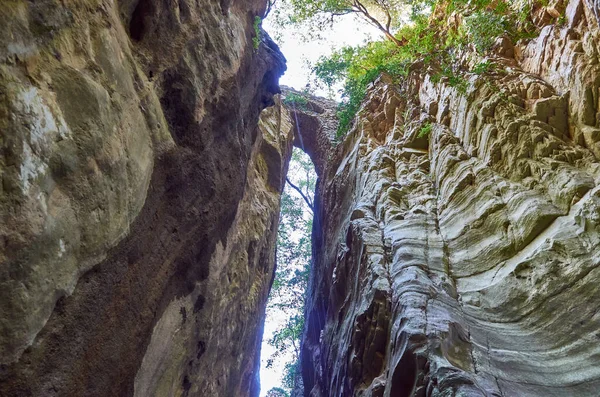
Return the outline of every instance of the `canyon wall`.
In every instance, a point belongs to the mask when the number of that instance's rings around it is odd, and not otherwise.
[[[301,358],[305,396],[597,396],[600,389],[600,236],[600,62],[600,34],[596,12],[587,1],[550,4],[539,16],[555,7],[565,14],[563,26],[546,25],[538,38],[515,45],[505,38],[498,40],[490,60],[495,66],[488,73],[467,75],[467,90],[451,85],[447,80],[433,81],[424,64],[414,64],[407,79],[397,82],[384,75],[371,87],[354,126],[341,143],[331,150],[317,187],[313,269],[308,294]]]
[[[5,0],[0,11],[0,396],[256,396],[262,323],[273,271],[280,196],[293,143],[311,155],[318,173],[313,240],[313,257],[302,346],[303,392],[307,396],[595,396],[600,388],[600,269],[600,104],[600,38],[597,9],[589,1],[552,2],[537,17],[542,26],[545,12],[564,12],[564,24],[543,26],[539,38],[518,44],[499,38],[490,61],[496,66],[487,73],[468,75],[467,91],[430,77],[424,64],[414,64],[408,78],[399,82],[383,75],[371,88],[353,129],[337,143],[334,103],[312,97],[304,110],[283,106],[275,95],[285,62],[276,45],[252,24],[266,9],[261,0],[120,0]]]
[[[265,12],[265,2],[249,0],[198,1],[110,0],[5,0],[0,8],[0,396],[255,396],[258,392],[258,367],[265,303],[272,279],[279,201],[292,143],[291,123],[283,117],[268,116],[257,128],[260,110],[272,104],[285,61],[269,37],[253,27],[254,19]],[[252,43],[258,32],[261,40],[257,49]]]

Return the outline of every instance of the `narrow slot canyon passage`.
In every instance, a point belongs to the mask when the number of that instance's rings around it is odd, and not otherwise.
[[[600,0],[372,0],[176,0],[37,0],[0,0],[0,397],[596,397],[600,394]]]
[[[308,155],[298,148],[294,148],[291,158],[285,186],[281,199],[281,209],[278,230],[276,254],[276,271],[267,306],[262,345],[260,377],[261,381],[261,396],[276,397],[290,396],[295,382],[299,380],[299,367],[300,341],[304,324],[304,306],[310,268],[312,246],[311,241],[313,218],[314,194],[317,177],[312,161]]]

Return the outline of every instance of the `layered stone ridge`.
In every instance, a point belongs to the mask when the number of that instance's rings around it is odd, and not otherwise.
[[[562,26],[545,26],[539,38],[514,46],[506,39],[500,39],[490,60],[497,69],[484,75],[469,75],[466,93],[442,81],[434,83],[423,67],[416,66],[400,86],[384,75],[370,90],[352,131],[334,150],[317,187],[315,222],[321,226],[313,238],[314,260],[306,307],[306,326],[301,347],[304,396],[596,396],[600,390],[599,309],[600,296],[600,166],[598,148],[600,133],[600,37],[596,15],[589,2],[573,0],[563,5],[567,22]]]
[[[258,359],[265,303],[272,277],[280,195],[293,139],[291,124],[280,112],[259,123],[259,112],[272,103],[285,62],[276,45],[262,32],[259,49],[253,49],[254,18],[265,13],[263,0],[199,1],[113,0],[6,0],[0,6],[0,396],[254,396],[258,394]]]
[[[287,114],[293,124],[294,136],[294,146],[308,154],[314,165],[318,177],[322,177],[336,143],[336,133],[338,124],[337,113],[337,101],[316,96],[281,85],[282,111]],[[294,102],[293,97],[303,99],[297,103]]]

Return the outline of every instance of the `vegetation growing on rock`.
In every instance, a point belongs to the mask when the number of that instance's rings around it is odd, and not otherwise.
[[[253,26],[254,31],[254,35],[252,39],[253,43],[253,48],[257,51],[260,44],[261,39],[260,39],[262,20],[259,16],[255,16]]]
[[[284,104],[296,107],[297,108],[303,109],[307,107],[308,101],[306,97],[304,95],[293,92],[288,92],[290,93],[287,93],[283,101]]]
[[[267,367],[273,366],[275,362],[283,362],[282,388],[273,388],[268,392],[274,396],[284,396],[291,392],[299,371],[300,340],[304,324],[304,306],[311,256],[311,243],[313,198],[316,181],[316,175],[310,157],[296,148],[292,154],[289,175],[281,199],[281,209],[276,253],[277,267],[267,309],[276,315],[283,314],[285,318],[268,343],[275,348],[275,352],[268,360]],[[306,105],[306,98],[299,94],[289,93],[286,98],[292,102]]]
[[[325,24],[342,15],[355,14],[382,31],[385,39],[354,47],[343,47],[320,59],[313,69],[318,84],[332,88],[335,84],[343,83],[342,100],[339,109],[339,137],[348,131],[364,97],[367,88],[383,71],[397,79],[406,76],[411,66],[419,60],[436,81],[443,79],[464,93],[468,87],[464,74],[485,72],[482,68],[473,70],[472,65],[489,52],[498,37],[503,36],[515,42],[524,38],[530,38],[537,34],[537,29],[531,18],[532,10],[545,5],[527,0],[418,0],[414,1],[390,0],[375,1],[339,0],[283,0],[281,8],[287,9],[284,16],[279,15],[282,24],[307,24],[315,28],[322,28]],[[486,65],[484,60],[478,65]]]
[[[422,138],[427,137],[430,135],[432,128],[432,124],[428,122],[428,123],[423,124],[423,126],[421,127],[417,136],[418,138]]]

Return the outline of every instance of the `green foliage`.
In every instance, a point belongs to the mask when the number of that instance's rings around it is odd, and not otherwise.
[[[252,40],[253,40],[253,49],[258,50],[261,41],[260,36],[260,31],[262,23],[262,18],[258,16],[255,16],[253,26],[255,35],[254,36]]]
[[[300,373],[301,369],[299,360],[294,360],[296,361],[291,361],[285,364],[284,368],[283,385],[290,390],[293,390],[297,377]]]
[[[432,81],[435,83],[441,82],[444,77],[447,84],[451,86],[456,88],[462,94],[466,94],[468,86],[468,82],[463,75],[462,71],[458,70],[454,70],[451,63],[446,63],[444,58],[440,66],[440,70],[432,75]]]
[[[399,47],[388,40],[372,42],[360,47],[344,47],[334,52],[328,57],[323,57],[318,61],[313,70],[317,80],[330,88],[340,81],[344,81],[344,88],[342,94],[342,100],[338,108],[338,114],[339,124],[337,134],[338,138],[344,135],[350,128],[364,98],[368,86],[384,71],[393,76],[406,76],[408,72],[409,58],[406,51],[410,48]]]
[[[337,113],[339,122],[336,136],[339,140],[350,128],[365,96],[368,85],[374,81],[379,76],[382,71],[385,71],[384,67],[379,67],[369,70],[359,77],[352,79],[348,79],[344,87],[344,92],[342,96],[343,100],[338,107],[338,113]]]
[[[267,311],[285,314],[285,320],[267,342],[275,348],[275,352],[267,361],[267,367],[271,367],[281,360],[285,360],[283,381],[280,389],[290,393],[293,388],[295,379],[298,369],[300,340],[304,324],[304,314],[305,292],[307,288],[311,257],[312,211],[312,202],[307,203],[296,190],[287,182],[281,200],[281,208],[276,257],[277,263],[276,273],[269,298]],[[288,179],[310,200],[314,195],[316,176],[311,159],[297,148],[293,150]]]
[[[491,71],[493,67],[492,63],[488,61],[484,61],[479,63],[474,67],[472,72],[478,75],[481,75],[487,73]]]
[[[276,387],[271,389],[267,392],[266,397],[289,397],[290,395],[287,391],[282,388]]]
[[[290,92],[288,93],[287,93],[283,101],[284,104],[296,107],[296,108],[305,109],[307,108],[308,102],[307,97],[300,93]]]
[[[345,135],[351,127],[366,93],[366,88],[369,82],[368,76],[366,76],[359,80],[346,82],[345,89],[343,95],[344,100],[339,105],[337,114],[339,123],[335,138],[339,139]]]
[[[432,130],[432,123],[428,122],[426,123],[424,123],[420,129],[417,135],[417,138],[424,138],[429,136]]]
[[[394,78],[402,78],[408,74],[409,67],[417,58],[422,58],[427,62],[431,62],[443,51],[436,35],[436,29],[430,29],[428,19],[422,15],[417,15],[411,25],[407,25],[400,29],[396,36],[404,45],[399,46],[388,40],[372,42],[360,47],[345,47],[318,61],[313,70],[318,82],[322,83],[329,87],[341,81],[345,83],[338,111],[339,124],[337,133],[338,138],[344,135],[350,128],[364,98],[368,86],[383,72],[387,73]]]
[[[468,85],[469,85],[467,80],[461,75],[453,75],[449,78],[448,83],[450,86],[455,87],[460,94],[464,95],[467,93]]]
[[[304,28],[301,33],[305,38],[314,39],[316,32],[324,31],[339,17],[345,15],[355,15],[380,30],[391,41],[395,40],[394,33],[402,24],[404,14],[408,7],[408,2],[393,0],[278,0],[279,4],[275,14],[275,19],[280,28],[284,29],[290,26],[303,26]]]
[[[514,40],[531,37],[536,31],[531,20],[531,4],[525,0],[480,0],[395,0],[399,9],[402,5],[411,7],[411,22],[398,26],[394,33],[396,41],[385,40],[367,43],[357,47],[344,47],[319,60],[313,69],[318,84],[322,84],[329,88],[343,81],[342,100],[338,110],[339,123],[338,137],[342,136],[349,130],[365,96],[367,87],[383,72],[399,80],[408,74],[409,66],[420,59],[429,70],[434,82],[444,81],[462,94],[466,94],[469,84],[467,74],[456,54],[468,52],[472,47],[477,55],[483,55],[490,50],[497,37],[507,35]],[[478,63],[472,72],[476,74],[483,74],[491,71],[492,65],[490,61]],[[449,15],[459,15],[461,23],[448,23]],[[300,2],[306,0],[294,0]]]
[[[465,19],[465,23],[471,40],[476,49],[479,53],[483,54],[490,49],[496,38],[503,34],[507,29],[507,18],[503,15],[492,12],[482,10],[474,13]]]

